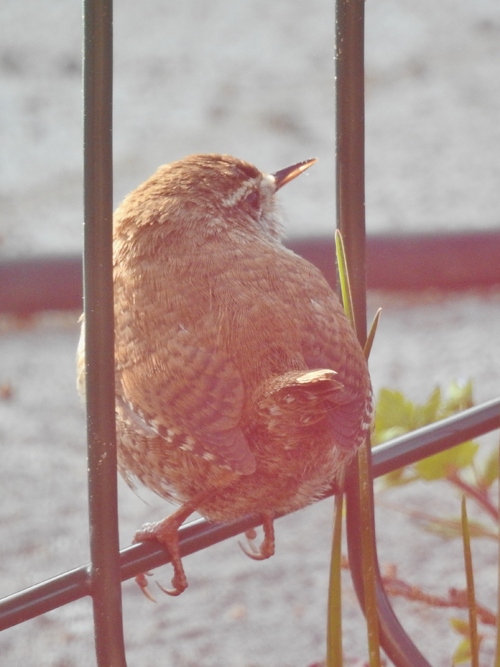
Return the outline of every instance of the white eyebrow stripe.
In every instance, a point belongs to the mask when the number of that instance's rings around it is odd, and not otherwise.
[[[242,184],[236,191],[232,193],[222,200],[222,205],[229,208],[233,207],[236,204],[250,191],[258,184],[261,179],[260,175],[250,179],[245,180]]]

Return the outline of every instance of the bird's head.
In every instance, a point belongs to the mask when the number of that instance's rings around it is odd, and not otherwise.
[[[238,234],[243,238],[249,234],[274,240],[281,239],[282,218],[275,196],[277,191],[315,163],[316,159],[307,160],[270,174],[262,172],[249,163],[227,155],[213,154],[197,154],[160,167],[148,180],[127,196],[115,213],[115,237],[126,237],[130,240],[138,235],[159,236],[167,242],[183,242],[200,245],[209,239],[223,238],[228,232],[234,239]]]

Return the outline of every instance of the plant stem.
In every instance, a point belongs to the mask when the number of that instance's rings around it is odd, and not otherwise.
[[[462,491],[469,497],[476,501],[491,517],[497,523],[499,519],[499,512],[497,508],[495,508],[486,492],[483,491],[478,488],[467,483],[460,477],[457,471],[453,471],[446,475],[446,479]]]
[[[462,498],[462,522],[463,540],[464,558],[467,587],[467,593],[469,617],[469,635],[470,641],[471,663],[471,667],[479,667],[479,643],[477,629],[477,619],[474,582],[470,538],[466,506],[466,499],[464,495]]]

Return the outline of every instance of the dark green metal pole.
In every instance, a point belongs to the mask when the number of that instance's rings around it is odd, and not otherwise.
[[[363,345],[367,334],[366,311],[366,251],[365,200],[364,43],[364,0],[336,0],[336,92],[337,180],[337,223],[343,237],[351,281],[351,288],[356,326],[360,341]],[[404,631],[394,613],[385,593],[377,566],[376,592],[381,644],[389,657],[399,667],[429,667],[427,662]],[[346,481],[347,533],[351,573],[360,604],[364,606],[364,591],[361,550],[360,521],[361,514],[358,465],[356,461],[350,468]],[[371,498],[373,521],[373,490]]]
[[[358,336],[363,344],[367,335],[366,312],[366,255],[364,154],[365,146],[364,96],[364,0],[337,0],[336,7],[336,138],[337,224],[342,234],[351,280],[351,289]]]
[[[114,333],[112,248],[112,0],[84,0],[84,271],[84,292],[86,347],[86,394],[89,482],[89,514],[91,547],[90,588],[93,601],[96,654],[99,667],[126,667],[123,632],[118,530],[114,371]]]

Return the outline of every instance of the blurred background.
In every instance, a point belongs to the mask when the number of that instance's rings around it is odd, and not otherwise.
[[[292,185],[284,197],[289,234],[330,231],[334,214],[334,2],[326,0],[251,1],[244,2],[187,0],[181,3],[149,0],[146,6],[125,0],[115,6],[115,76],[114,135],[116,203],[160,165],[194,152],[227,152],[271,171],[314,155],[321,160],[305,181]],[[366,42],[367,219],[368,231],[488,227],[498,225],[500,205],[498,148],[500,144],[500,10],[495,0],[431,2],[378,0],[366,4]],[[82,118],[81,105],[81,5],[77,2],[23,0],[1,6],[1,96],[0,127],[2,151],[0,166],[1,256],[26,253],[81,251]]]
[[[335,221],[334,124],[334,2],[325,0],[168,1],[150,0],[146,3],[125,0],[115,3],[114,155],[116,204],[160,165],[196,152],[228,152],[271,172],[303,159],[318,156],[319,164],[281,193],[288,237],[332,232]],[[368,233],[498,229],[500,220],[500,8],[497,0],[397,0],[372,0],[366,4],[366,200]],[[328,500],[277,523],[277,556],[265,563],[252,563],[241,554],[234,539],[186,560],[190,589],[179,600],[163,599],[152,606],[129,581],[123,588],[129,664],[154,665],[255,667],[308,665],[324,657],[324,619],[332,505]],[[78,336],[77,313],[22,319],[0,317],[0,445],[3,457],[0,469],[1,525],[0,596],[84,563],[88,559],[84,416],[74,388],[74,353]],[[56,0],[23,0],[0,4],[0,260],[44,254],[80,254],[82,247],[82,162],[81,3]],[[389,385],[422,402],[436,384],[472,378],[478,401],[494,397],[499,389],[500,292],[494,288],[478,293],[369,294],[370,313],[381,304],[385,310],[371,361],[374,389]],[[69,667],[94,664],[90,604],[84,600],[0,634],[1,664]],[[443,589],[463,583],[459,545],[417,531],[410,519],[380,507],[380,560],[397,564],[403,577]],[[398,601],[398,610],[435,665],[445,665],[456,641],[443,613]],[[142,522],[162,517],[170,508],[142,489],[138,496],[120,485],[121,540],[124,547]],[[458,513],[458,499],[438,485],[398,490],[397,502]],[[346,656],[364,656],[363,628],[352,592],[346,592]],[[490,596],[495,561],[487,548],[478,555],[480,595]],[[165,567],[154,574],[166,585],[171,574]]]

